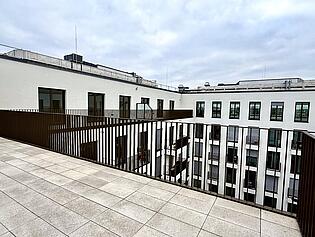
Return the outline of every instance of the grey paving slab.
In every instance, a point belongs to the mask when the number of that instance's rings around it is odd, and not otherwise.
[[[142,206],[154,211],[158,211],[162,206],[166,204],[166,201],[160,200],[162,199],[155,198],[149,195],[140,192],[136,192],[128,196],[126,200]]]
[[[17,183],[17,184],[10,186],[2,191],[5,193],[13,199],[22,204],[26,203],[34,199],[36,200],[36,199],[41,195],[23,184]]]
[[[46,222],[39,218],[37,218],[33,220],[24,225],[18,227],[12,230],[12,233],[17,237],[60,237],[67,236]]]
[[[159,212],[160,213],[170,217],[186,223],[197,227],[200,228],[203,224],[207,216],[206,215],[199,212],[194,211],[190,209],[185,208],[171,203],[167,203]]]
[[[18,182],[13,179],[2,174],[0,174],[0,190],[3,190],[17,184]]]
[[[92,189],[82,194],[82,196],[95,202],[106,207],[111,207],[123,199],[108,193],[96,189]]]
[[[9,232],[8,232],[5,234],[1,235],[1,237],[16,237],[14,235]]]
[[[108,210],[101,214],[95,218],[94,219],[95,222],[120,236],[125,237],[130,237],[135,235],[142,226],[143,225],[139,222],[116,212],[111,210]]]
[[[88,222],[88,220],[80,215],[62,206],[57,206],[41,216],[41,218],[42,218],[50,224],[61,231],[66,234],[70,234],[71,233],[83,225]]]
[[[61,186],[62,187],[73,192],[77,194],[78,194],[82,195],[81,194],[90,190],[94,189],[94,188],[90,186],[80,182],[76,181],[73,181],[71,182]]]
[[[156,212],[153,211],[146,208],[133,203],[126,200],[122,200],[112,207],[113,210],[131,218],[141,223],[145,224]]]
[[[232,201],[221,198],[217,198],[214,205],[217,206],[217,205],[220,206],[236,211],[249,215],[253,216],[257,218],[260,218],[260,209],[250,206]]]
[[[191,209],[198,212],[205,214],[208,214],[213,204],[213,202],[208,202],[207,200],[203,201],[199,199],[197,199],[190,197],[185,196],[178,194],[177,194],[169,201],[172,203],[177,205],[182,206],[186,208]]]
[[[88,222],[88,223],[84,225],[69,235],[71,237],[117,237],[119,236],[98,225],[92,222]]]
[[[39,177],[38,177],[26,172],[23,172],[19,173],[10,177],[14,178],[13,179],[24,184],[26,184],[35,180],[39,179]]]
[[[63,205],[69,202],[70,201],[75,199],[79,197],[79,195],[72,192],[68,190],[61,187],[57,187],[44,193],[44,195],[48,197],[58,203],[62,205]]]
[[[174,185],[166,183],[162,181],[156,180],[154,180],[148,184],[151,186],[156,187],[167,191],[176,193],[180,191],[181,189],[181,187]]]
[[[164,201],[169,201],[175,194],[175,193],[167,191],[162,189],[147,185],[146,185],[137,191],[151,196],[154,197],[158,198]]]
[[[68,171],[63,172],[60,174],[68,178],[73,180],[77,180],[86,176],[87,176],[86,174],[76,171],[72,170],[68,170]]]
[[[67,168],[59,165],[53,165],[45,168],[48,170],[56,173],[61,173],[66,171],[70,169]]]
[[[297,222],[296,219],[289,217],[285,216],[275,213],[268,211],[262,210],[261,213],[261,218],[264,220],[275,223],[275,224],[282,225],[286,227],[292,228],[298,230],[299,230],[299,227]]]
[[[100,179],[104,180],[108,182],[111,182],[119,178],[120,176],[115,175],[111,173],[106,172],[102,170],[100,170],[92,174],[94,176]]]
[[[41,216],[42,216],[48,213],[52,210],[61,205],[48,198],[42,195],[35,199],[33,199],[30,201],[24,204],[23,205],[28,209],[36,214],[36,215]]]
[[[41,169],[37,169],[30,171],[30,173],[38,177],[43,178],[44,178],[55,175],[56,173],[53,172],[43,168],[39,168]]]
[[[224,207],[218,206],[214,206],[211,210],[209,214],[210,215],[217,218],[222,219],[229,222],[242,226],[247,227],[245,228],[251,229],[257,232],[260,232],[260,219],[255,217],[244,214]]]
[[[292,228],[290,228],[267,221],[263,220],[261,220],[261,228],[262,236],[267,237],[301,237],[301,233],[297,230]]]
[[[220,236],[227,237],[231,236],[231,234],[236,237],[259,237],[260,233],[244,227],[225,221],[211,216],[208,216],[204,224],[203,229],[209,232],[216,234]]]
[[[178,237],[192,237],[197,236],[199,232],[199,228],[197,228],[193,226],[174,219],[158,213],[149,221],[146,225],[155,229],[163,233],[165,233],[171,236]]]
[[[135,237],[150,237],[148,236],[153,237],[166,237],[170,235],[167,235],[156,230],[147,226],[143,226],[134,236]]]
[[[220,236],[206,231],[205,230],[201,230],[199,233],[198,237],[217,237]]]
[[[136,175],[132,173],[129,173],[123,177],[129,179],[130,179],[139,183],[146,184],[147,184],[153,181],[152,179],[139,175]]]
[[[100,214],[106,210],[108,209],[105,207],[87,199],[80,197],[76,199],[72,201],[71,201],[64,205],[67,208],[75,212],[88,219],[90,219]]]
[[[50,182],[59,186],[72,182],[73,180],[64,176],[59,174],[54,174],[56,175],[49,176],[44,179]]]
[[[80,179],[78,179],[78,181],[91,186],[95,188],[99,188],[107,184],[108,182],[101,179],[97,178],[93,176],[86,176]]]
[[[32,220],[36,218],[36,216],[25,208],[19,204],[15,202],[14,202],[7,205],[2,205],[0,208],[0,223],[2,223],[7,229],[12,230],[19,226],[26,224]]]
[[[100,189],[104,191],[117,196],[121,198],[125,198],[136,191],[139,188],[135,188],[131,186],[129,186],[126,182],[126,184],[111,182],[101,187]]]
[[[93,174],[99,171],[96,169],[91,168],[84,165],[85,166],[78,167],[74,169],[73,170],[89,175]]]
[[[8,230],[4,227],[6,226],[3,226],[0,222],[0,236],[8,232]]]

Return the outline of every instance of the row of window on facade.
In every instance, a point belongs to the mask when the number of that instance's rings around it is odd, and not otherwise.
[[[65,90],[54,89],[46,88],[38,88],[39,100],[39,110],[42,112],[50,112],[65,113]],[[104,111],[105,105],[104,101],[105,95],[100,93],[96,93],[88,92],[88,115],[93,116],[104,116]],[[131,96],[127,96],[119,95],[119,118],[130,118]],[[163,115],[164,99],[157,99],[157,117],[162,117]],[[141,104],[150,105],[150,98],[141,97]],[[175,101],[171,100],[169,102],[169,110],[174,110],[175,105]]]
[[[295,110],[294,121],[297,122],[309,122],[309,116],[310,102],[296,102],[295,106]],[[284,102],[271,102],[270,121],[283,121],[284,106]],[[260,120],[261,108],[261,102],[249,102],[249,113],[248,120]],[[240,119],[240,102],[230,102],[229,119]],[[218,101],[212,101],[212,118],[221,118],[222,106],[222,102]],[[205,101],[196,101],[196,117],[205,117]]]

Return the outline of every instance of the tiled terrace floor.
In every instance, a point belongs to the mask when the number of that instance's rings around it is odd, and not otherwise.
[[[300,236],[297,223],[294,219],[204,194],[117,170],[94,164],[27,145],[0,138],[0,236],[46,236],[134,236],[138,237],[151,236],[161,237],[166,236],[197,236],[201,237],[214,236]]]

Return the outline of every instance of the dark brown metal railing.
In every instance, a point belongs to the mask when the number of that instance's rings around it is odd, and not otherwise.
[[[126,119],[107,117],[97,117],[80,115],[0,110],[0,136],[39,146],[53,151],[131,172],[194,189],[202,192],[209,193],[262,208],[280,212],[287,215],[294,215],[295,207],[299,201],[301,195],[305,198],[306,193],[299,191],[299,198],[289,193],[297,194],[298,189],[299,176],[303,171],[298,170],[296,162],[301,159],[294,159],[294,164],[290,163],[292,156],[300,157],[301,147],[300,136],[292,135],[302,131],[283,130],[276,136],[268,136],[271,129],[234,126],[228,126],[216,124],[206,124],[186,123],[174,121]],[[258,187],[263,188],[259,191],[264,195],[257,197]],[[293,187],[288,185],[288,179],[293,180]],[[276,153],[281,149],[285,152],[280,156]],[[300,217],[304,218],[305,212],[300,211]],[[268,141],[267,147],[263,141]],[[258,172],[262,174],[258,178]]]
[[[299,202],[297,210],[297,218],[300,228],[302,235],[306,237],[311,237],[315,236],[315,136],[305,132],[302,137],[301,172],[300,178],[299,193]]]

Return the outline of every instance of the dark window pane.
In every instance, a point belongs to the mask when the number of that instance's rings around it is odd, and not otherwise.
[[[212,102],[212,118],[221,118],[221,104],[222,106],[221,102]]]
[[[290,173],[295,174],[300,174],[301,166],[301,156],[293,155],[291,155],[291,166]]]
[[[264,199],[264,206],[273,207],[271,208],[276,208],[277,202],[277,198],[273,198],[268,196],[265,196]]]
[[[226,182],[234,184],[236,184],[236,169],[230,168],[227,167],[226,170]]]
[[[225,189],[225,194],[226,196],[235,197],[235,188],[227,187]]]
[[[210,138],[212,140],[220,140],[221,132],[221,126],[219,125],[211,125],[211,129]]]
[[[283,117],[284,103],[282,102],[273,102],[271,103],[271,107],[270,120],[273,121],[283,121]]]
[[[279,171],[280,169],[280,152],[278,152],[268,151],[267,155],[267,159],[266,164],[267,169],[270,169]]]
[[[120,104],[119,102],[119,110],[120,118],[130,118],[130,98],[132,97],[128,96],[121,96],[120,94],[119,100]]]
[[[157,117],[163,117],[163,99],[157,99]]]
[[[38,88],[39,97],[39,111],[42,112],[64,113],[65,113],[65,91],[63,90],[54,89],[46,88]]]
[[[277,193],[278,191],[278,177],[267,175],[266,174],[265,185],[265,190],[269,192]]]
[[[202,139],[203,137],[203,131],[204,127],[203,124],[201,124],[197,123],[195,129],[196,127],[195,134],[195,138],[199,138]]]
[[[198,101],[197,103],[196,101],[196,117],[204,117],[205,103],[206,102],[202,102]]]
[[[229,118],[232,119],[239,119],[240,117],[240,102],[230,102],[230,109]]]
[[[247,188],[252,189],[256,189],[256,172],[254,171],[246,170],[245,172],[245,176],[244,187]]]
[[[280,129],[269,129],[268,134],[268,146],[277,147],[281,147],[281,142],[282,130]]]
[[[249,105],[249,120],[260,120],[260,116],[261,102],[250,102]]]
[[[296,102],[295,111],[295,116],[294,121],[297,122],[308,122],[309,118],[309,111],[310,103],[308,102]]]

